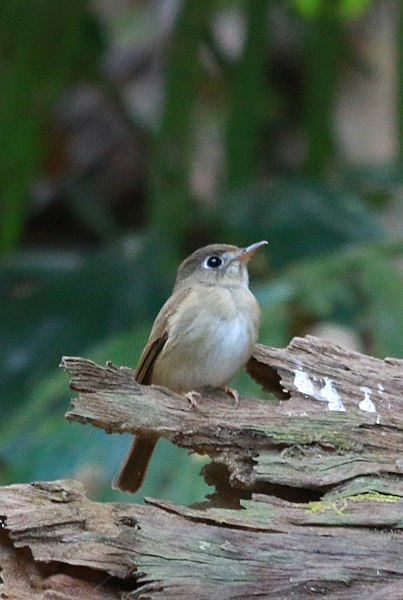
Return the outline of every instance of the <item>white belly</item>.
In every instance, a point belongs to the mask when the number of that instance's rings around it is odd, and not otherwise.
[[[207,385],[217,387],[222,387],[226,385],[240,368],[244,366],[249,359],[256,341],[258,324],[258,315],[252,310],[229,310],[230,316],[217,314],[213,302],[209,302],[200,312],[182,316],[182,318],[172,322],[168,341],[161,352],[154,365],[152,381],[178,391],[184,391],[195,390]],[[250,300],[255,309],[256,302],[249,290]]]
[[[246,362],[249,358],[255,342],[255,338],[251,339],[251,334],[250,319],[239,316],[235,318],[221,321],[217,326],[213,334],[210,334],[209,353],[208,352],[210,372],[212,373],[216,372],[218,378],[227,383]],[[217,374],[221,373],[221,377]]]

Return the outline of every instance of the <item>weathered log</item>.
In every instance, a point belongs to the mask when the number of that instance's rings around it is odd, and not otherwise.
[[[82,358],[64,358],[62,364],[70,373],[72,389],[78,392],[67,419],[92,424],[110,432],[151,430],[181,446],[210,455],[212,462],[205,470],[205,477],[218,488],[213,500],[197,507],[186,507],[149,499],[147,506],[97,503],[87,499],[78,483],[65,481],[0,488],[0,514],[4,525],[0,548],[4,597],[60,599],[75,596],[77,600],[96,598],[163,598],[204,599],[263,598],[281,600],[306,600],[319,595],[334,600],[403,599],[403,361],[391,359],[381,360],[351,352],[314,338],[295,339],[286,350],[258,346],[247,368],[251,375],[279,398],[271,401],[242,397],[237,408],[229,396],[207,389],[194,409],[185,398],[166,389],[135,383],[132,370],[109,365],[102,367]]]
[[[401,535],[403,507],[402,499],[373,494],[370,498],[356,497],[299,505],[275,498],[257,496],[253,501],[243,501],[244,510],[216,509],[200,510],[153,501],[153,506],[98,503],[88,500],[78,482],[60,481],[49,483],[10,486],[0,489],[0,501],[4,530],[1,535],[0,554],[3,582],[2,597],[15,600],[75,598],[81,600],[102,598],[227,599],[240,598],[295,599],[304,600],[318,595],[334,599],[365,600],[383,598],[401,600],[403,580],[403,540]]]
[[[143,386],[135,382],[132,370],[110,366],[102,367],[82,358],[64,358],[62,364],[70,372],[72,388],[80,393],[73,401],[74,409],[66,416],[70,421],[88,422],[109,432],[139,432],[149,429],[181,446],[209,455],[228,469],[230,486],[250,491],[263,491],[265,485],[274,486],[284,497],[298,490],[301,500],[312,490],[319,494],[351,481],[352,477],[365,476],[372,490],[372,478],[389,477],[390,490],[394,493],[403,492],[403,473],[402,441],[403,437],[403,361],[392,359],[381,360],[345,350],[322,340],[309,337],[294,339],[287,349],[270,348],[258,345],[248,367],[249,373],[267,389],[281,395],[283,399],[272,401],[242,397],[236,410],[231,398],[214,390],[207,391],[198,403],[199,410],[195,410],[185,397],[156,386]],[[211,475],[209,483],[214,482],[214,468]],[[362,479],[362,492],[368,488]]]

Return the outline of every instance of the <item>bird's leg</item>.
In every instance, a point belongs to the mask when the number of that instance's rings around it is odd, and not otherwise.
[[[185,394],[185,397],[190,403],[191,408],[199,408],[197,403],[197,399],[200,398],[201,394],[199,392],[195,391],[190,391]]]
[[[235,406],[237,409],[239,402],[239,394],[237,390],[233,388],[226,386],[224,388],[225,393],[233,397],[233,398],[235,402]]]

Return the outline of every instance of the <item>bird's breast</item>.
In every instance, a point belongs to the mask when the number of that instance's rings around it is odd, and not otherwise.
[[[248,288],[218,288],[218,286],[200,286],[200,288],[192,290],[182,304],[169,319],[168,328],[168,339],[154,366],[153,375],[153,382],[180,391],[194,390],[207,385],[220,387],[226,385],[239,369],[244,366],[250,357],[257,338],[259,319],[259,310],[256,300]]]

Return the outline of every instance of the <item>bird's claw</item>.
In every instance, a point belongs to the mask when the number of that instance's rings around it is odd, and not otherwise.
[[[235,402],[235,406],[237,409],[239,402],[239,394],[237,390],[233,388],[226,386],[225,386],[224,390],[228,395],[232,396]]]
[[[190,406],[193,410],[193,408],[197,408],[198,409],[199,407],[197,403],[197,399],[200,398],[201,394],[198,392],[194,391],[190,391],[185,394],[185,398],[190,402]]]

